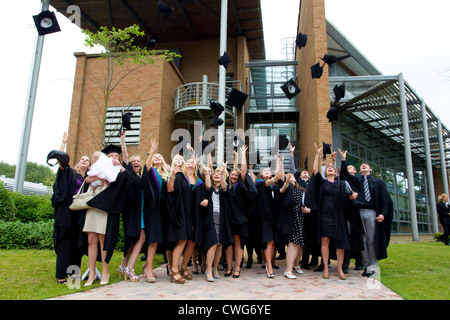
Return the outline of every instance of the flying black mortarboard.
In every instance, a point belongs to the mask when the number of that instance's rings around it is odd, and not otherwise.
[[[296,41],[295,41],[297,46],[299,50],[303,47],[305,47],[307,42],[307,35],[300,32],[297,36]]]
[[[290,79],[281,86],[282,91],[283,91],[288,98],[291,99],[295,96],[300,92],[301,92],[300,88],[297,86],[296,82],[292,79]]]
[[[231,61],[231,60],[227,53],[225,51],[223,55],[219,57],[218,61],[219,65],[221,65],[226,69],[228,68],[229,64]]]
[[[44,11],[43,11],[37,15],[33,16],[33,19],[39,35],[40,36],[56,32],[61,31],[54,12],[53,12],[46,10]]]
[[[243,106],[248,96],[248,95],[234,88],[233,87],[230,93],[226,102],[227,105],[230,105],[235,107],[239,109],[242,109]]]

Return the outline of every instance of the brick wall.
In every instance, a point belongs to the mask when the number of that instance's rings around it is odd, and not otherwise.
[[[312,173],[313,162],[315,155],[314,142],[318,143],[321,147],[323,140],[327,143],[331,143],[332,139],[331,125],[326,117],[326,114],[330,106],[329,87],[328,66],[324,67],[323,74],[320,79],[312,79],[311,74],[310,67],[318,62],[320,57],[327,53],[327,37],[324,0],[301,0],[300,3],[298,28],[297,33],[301,32],[308,37],[306,46],[300,50],[296,49],[296,59],[298,62],[297,72],[298,76],[298,84],[302,91],[297,96],[298,106],[300,111],[298,127],[299,127],[299,165],[303,170],[303,163],[308,155],[308,171]]]

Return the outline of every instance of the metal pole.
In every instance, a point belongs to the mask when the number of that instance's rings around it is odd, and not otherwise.
[[[437,121],[438,126],[437,131],[438,129],[438,140],[440,153],[441,169],[442,175],[442,179],[444,191],[444,193],[448,195],[449,193],[448,186],[448,182],[446,164],[446,160],[444,152],[444,148],[442,132],[442,125],[440,120],[438,117],[438,123]]]
[[[430,202],[431,214],[432,226],[432,230],[433,234],[438,232],[437,217],[436,200],[435,195],[433,174],[432,167],[430,148],[429,141],[429,136],[427,120],[426,108],[425,103],[423,99],[421,99],[421,111],[423,131],[424,137],[423,135],[424,141],[426,160],[426,168],[428,191]]]
[[[414,181],[412,159],[410,142],[409,127],[408,120],[406,99],[404,78],[402,72],[398,76],[400,95],[400,103],[401,107],[402,119],[404,142],[405,155],[406,165],[406,169],[408,185],[408,189],[410,212],[411,229],[413,241],[419,241],[418,232],[417,218],[415,196]]]
[[[34,59],[33,61],[29,85],[26,105],[20,142],[18,158],[16,168],[14,186],[13,191],[22,193],[25,176],[28,150],[35,102],[36,96],[37,86],[40,68],[44,38],[44,36],[37,36]],[[42,0],[42,10],[40,11],[48,10],[50,0]]]
[[[220,34],[220,56],[222,56],[226,50],[227,44],[227,22],[228,0],[221,0],[221,11]],[[217,156],[217,164],[221,164],[224,158],[225,136],[225,110],[219,117],[224,120],[224,124],[218,127],[218,133]],[[226,69],[222,66],[219,65],[219,84],[218,101],[221,105],[225,107],[225,97],[226,75]]]

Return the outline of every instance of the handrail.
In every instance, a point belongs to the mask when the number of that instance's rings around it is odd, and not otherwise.
[[[210,101],[218,100],[219,86],[218,82],[195,82],[191,83],[185,84],[179,87],[175,91],[175,96],[174,111],[189,105],[204,106],[209,106]],[[226,94],[230,92],[233,87],[241,91],[241,81],[227,81],[227,85],[232,85],[230,86],[226,86]]]

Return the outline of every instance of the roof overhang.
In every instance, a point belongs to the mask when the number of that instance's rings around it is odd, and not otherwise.
[[[336,104],[341,114],[349,115],[356,121],[370,130],[375,130],[388,141],[404,147],[405,142],[402,119],[400,87],[398,76],[390,76],[375,75],[371,76],[360,76],[330,77],[330,90],[331,104],[334,105],[334,98],[333,87],[337,84],[345,83],[345,96]],[[426,151],[424,137],[424,130],[428,129],[430,152],[433,167],[441,167],[441,163],[438,124],[440,120],[415,92],[405,80],[405,95],[407,110],[411,152],[418,164],[425,166]],[[450,165],[450,131],[441,123],[444,153],[446,166]],[[425,108],[426,125],[423,121],[422,102]]]
[[[50,4],[59,12],[69,18],[73,12],[66,13],[67,9],[71,4],[80,7],[81,21],[81,28],[93,31],[99,30],[101,26],[114,27],[122,29],[137,23],[146,35],[140,40],[145,44],[149,36],[160,44],[174,42],[216,39],[220,37],[221,0],[192,0],[188,1],[172,0],[164,0],[165,4],[174,9],[173,14],[165,16],[158,12],[158,0],[51,0]],[[228,20],[227,37],[245,36],[251,59],[265,59],[264,39],[262,17],[260,0],[228,0]]]

